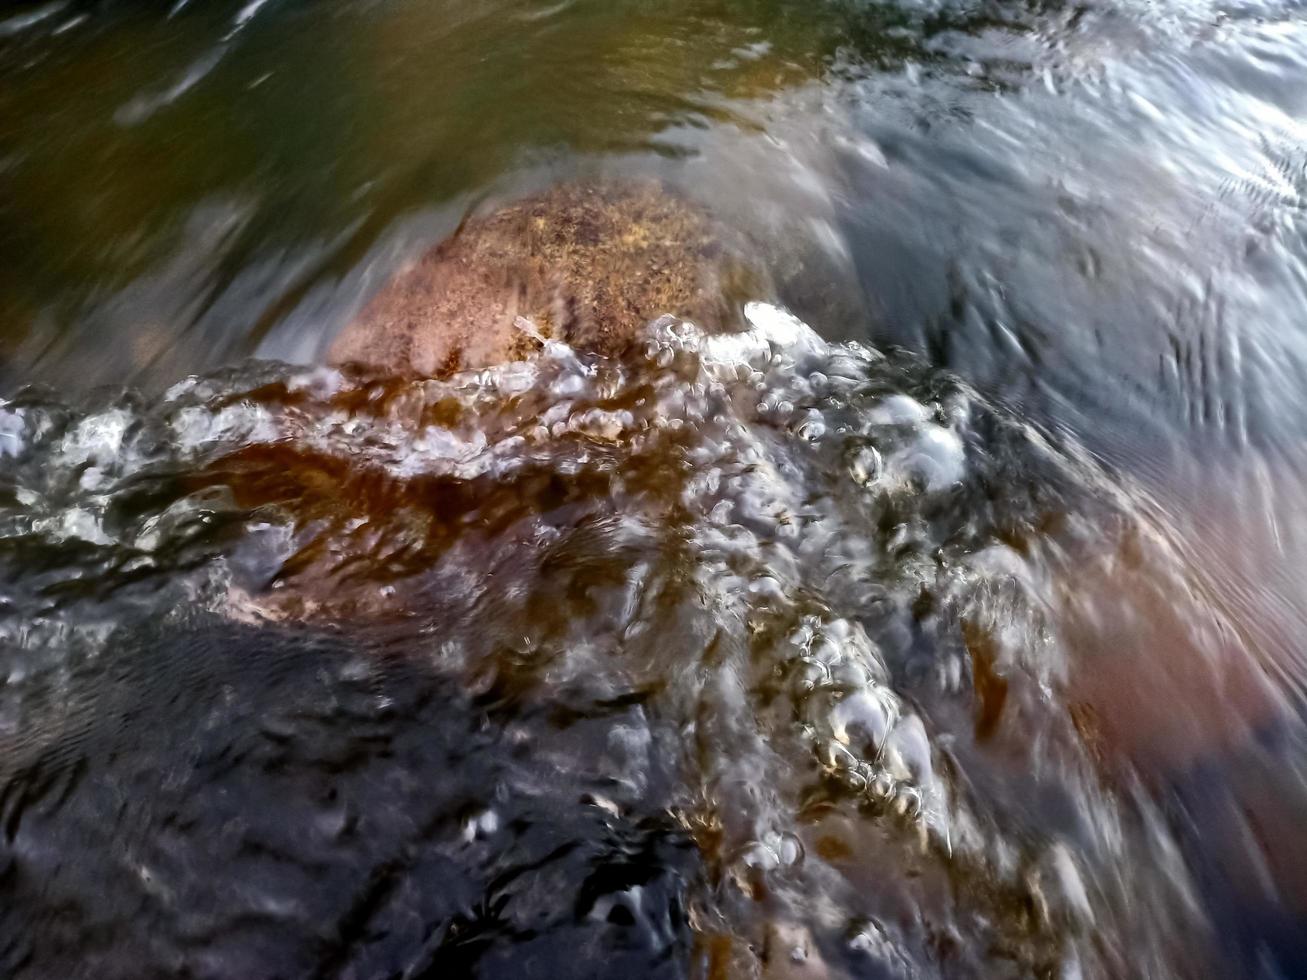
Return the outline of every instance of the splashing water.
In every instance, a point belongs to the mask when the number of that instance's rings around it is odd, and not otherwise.
[[[659,319],[626,357],[609,361],[545,340],[530,359],[438,381],[384,382],[268,364],[183,381],[152,401],[128,393],[70,408],[29,391],[0,409],[5,472],[0,522],[5,605],[0,627],[0,961],[17,977],[89,969],[97,975],[596,975],[1199,975],[1240,952],[1223,927],[1211,876],[1140,773],[1114,686],[1089,683],[1113,663],[1084,654],[1085,617],[1127,616],[1161,594],[1190,632],[1222,631],[1166,533],[1135,493],[1097,468],[1064,438],[1055,444],[952,378],[858,343],[829,344],[783,310],[754,302],[744,333],[707,335],[686,321]]]

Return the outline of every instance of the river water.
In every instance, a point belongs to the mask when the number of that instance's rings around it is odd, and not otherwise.
[[[19,977],[1294,977],[1307,970],[1307,731],[1304,727],[1307,481],[1307,20],[1293,3],[776,0],[71,2],[9,6],[0,19],[0,853],[0,975]],[[661,318],[620,358],[543,342],[526,360],[431,380],[369,379],[321,365],[332,338],[404,261],[452,232],[465,216],[566,181],[655,178],[737,230],[766,274],[733,335]]]

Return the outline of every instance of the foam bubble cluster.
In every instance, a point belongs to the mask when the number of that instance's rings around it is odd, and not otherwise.
[[[5,640],[36,650],[62,627],[101,642],[108,602],[202,604],[232,619],[331,622],[341,629],[402,622],[408,651],[477,685],[504,671],[530,671],[562,690],[576,684],[656,692],[640,717],[672,734],[614,728],[602,759],[616,784],[644,792],[651,753],[668,751],[680,776],[677,811],[688,830],[717,848],[743,895],[774,894],[848,936],[848,954],[899,964],[928,956],[928,928],[896,925],[818,849],[813,813],[849,814],[882,830],[904,868],[919,860],[958,885],[919,893],[922,903],[958,889],[968,912],[941,906],[918,915],[966,916],[976,947],[1002,942],[1030,969],[1079,961],[1087,949],[1077,938],[1117,871],[1088,872],[1086,861],[1127,861],[1111,833],[1090,832],[1075,850],[1060,836],[1009,832],[1021,809],[1007,796],[958,773],[982,759],[985,718],[1003,706],[992,694],[1029,677],[1022,709],[1042,727],[1021,749],[1054,760],[1030,778],[1081,791],[1090,764],[1053,698],[1060,664],[1043,619],[1039,571],[1008,542],[1030,516],[995,492],[1011,459],[1029,481],[1052,466],[1047,447],[958,382],[858,343],[830,344],[784,310],[752,302],[743,332],[711,335],[678,318],[660,318],[625,359],[595,358],[543,339],[530,359],[437,380],[376,383],[331,370],[263,366],[182,382],[151,402],[126,394],[70,409],[28,394],[0,406],[0,452],[9,470],[0,516],[5,537],[42,551],[40,574],[14,556],[4,570],[15,611],[0,623]],[[460,825],[465,840],[494,843],[503,823],[489,802]],[[712,914],[730,917],[734,899],[715,897]]]

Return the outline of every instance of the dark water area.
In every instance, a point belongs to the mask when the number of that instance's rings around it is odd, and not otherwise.
[[[114,668],[75,671],[62,701],[40,706],[63,724],[56,752],[9,751],[25,761],[22,791],[49,805],[11,799],[10,837],[24,842],[7,884],[6,964],[17,973],[71,976],[451,976],[553,976],[676,975],[691,942],[684,912],[689,887],[699,873],[691,843],[658,808],[667,798],[656,764],[641,769],[639,791],[614,781],[603,765],[604,735],[614,724],[645,732],[638,701],[591,707],[591,691],[555,691],[550,702],[491,684],[472,693],[378,647],[351,650],[337,640],[217,622],[160,630],[139,624],[113,648]],[[566,727],[541,724],[539,715],[565,711],[571,698],[579,713]],[[160,732],[177,733],[184,752],[161,751]],[[493,724],[511,703],[515,729]],[[40,929],[24,921],[37,908],[44,914]]]
[[[1289,3],[788,2],[784,0],[55,2],[0,13],[0,897],[0,975],[19,977],[1294,977],[1307,973],[1307,731],[1304,727],[1307,425],[1307,19]],[[651,179],[729,227],[759,274],[734,335],[661,318],[618,356],[543,341],[522,359],[424,381],[324,367],[328,345],[396,271],[467,218],[561,183]]]

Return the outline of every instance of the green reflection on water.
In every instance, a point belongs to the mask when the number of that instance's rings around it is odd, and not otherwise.
[[[620,152],[678,156],[692,151],[664,135],[670,127],[753,126],[735,111],[740,104],[821,75],[855,32],[862,46],[885,34],[867,28],[890,14],[834,4],[772,0],[580,0],[555,4],[524,0],[271,3],[263,5],[198,4],[173,12],[143,3],[96,8],[83,18],[71,8],[0,41],[0,116],[6,123],[0,187],[0,311],[11,376],[30,366],[88,310],[184,254],[199,256],[170,274],[154,295],[122,300],[156,322],[131,340],[143,358],[185,330],[260,254],[331,242],[333,272],[345,271],[400,216],[487,186],[499,176],[540,156],[563,160]],[[77,347],[106,345],[110,337],[82,337]],[[236,324],[238,337],[257,328]]]

